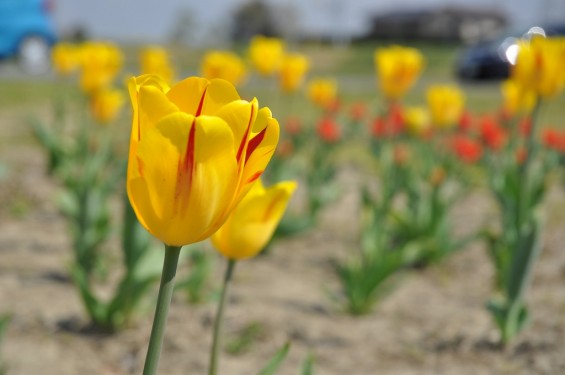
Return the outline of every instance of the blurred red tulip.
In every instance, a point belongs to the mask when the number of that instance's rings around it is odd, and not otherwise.
[[[455,153],[462,161],[469,163],[473,163],[477,161],[481,158],[482,154],[482,148],[479,142],[469,137],[460,135],[453,138],[452,148]]]
[[[366,115],[367,111],[367,107],[365,103],[361,102],[356,102],[351,105],[349,109],[349,115],[352,121],[358,122],[362,120]]]
[[[565,152],[565,133],[562,133],[558,130],[554,128],[547,128],[542,131],[542,143],[548,148],[560,152]]]
[[[458,125],[459,125],[459,130],[462,132],[467,132],[472,129],[473,121],[473,117],[469,111],[464,111],[461,117],[460,117]]]
[[[482,140],[486,146],[493,150],[499,150],[504,147],[506,143],[507,137],[506,131],[496,121],[493,117],[489,116],[484,116],[480,122],[480,135]]]
[[[526,137],[530,135],[532,128],[532,121],[530,117],[524,117],[520,122],[518,126],[519,132],[522,136]]]
[[[328,143],[334,143],[338,141],[341,137],[341,132],[339,127],[333,119],[329,117],[323,117],[318,123],[317,128],[317,132],[320,138],[324,141]]]
[[[284,124],[284,128],[286,132],[287,133],[292,136],[293,136],[297,135],[301,133],[303,129],[302,124],[300,119],[296,117],[289,117]]]

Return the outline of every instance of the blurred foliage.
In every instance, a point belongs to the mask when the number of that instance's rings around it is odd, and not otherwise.
[[[3,314],[5,315],[0,315],[0,349],[2,348],[3,340],[8,326],[11,318],[9,314]],[[7,370],[7,369],[1,356],[0,357],[0,375],[6,374]]]

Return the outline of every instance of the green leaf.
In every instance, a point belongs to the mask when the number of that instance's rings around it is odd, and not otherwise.
[[[313,375],[314,360],[314,356],[310,353],[303,362],[301,371],[301,375]]]
[[[487,309],[492,315],[501,333],[504,329],[506,320],[507,310],[506,306],[500,301],[495,300],[491,300],[487,302]]]
[[[264,368],[257,375],[274,375],[286,357],[290,348],[290,343],[288,342],[281,348],[277,352]]]
[[[3,337],[6,331],[9,324],[11,318],[9,314],[5,314],[1,316],[0,317],[0,345],[1,345]]]
[[[79,289],[83,303],[92,321],[102,326],[107,326],[107,306],[95,296],[90,287],[85,271],[78,265],[74,264],[71,268],[71,277]]]
[[[59,208],[64,215],[71,218],[77,218],[79,211],[79,205],[75,194],[67,190],[62,190],[64,191],[60,192],[57,198],[57,201]]]
[[[256,322],[252,322],[243,328],[234,338],[227,342],[225,346],[228,353],[235,355],[240,354],[249,350],[252,345],[259,337],[264,331],[264,327],[260,323]]]
[[[530,220],[527,226],[522,229],[520,240],[517,244],[517,248],[512,260],[511,269],[508,282],[508,297],[510,301],[521,300],[529,283],[533,269],[534,264],[541,250],[541,227],[540,220],[537,216],[533,215]]]
[[[117,291],[108,306],[107,311],[107,320],[112,329],[120,328],[129,323],[137,310],[142,299],[150,288],[158,282],[159,276],[144,278],[146,279],[132,279],[130,275],[126,275],[120,284]]]

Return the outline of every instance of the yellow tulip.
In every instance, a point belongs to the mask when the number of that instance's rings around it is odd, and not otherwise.
[[[270,38],[262,36],[255,36],[251,41],[249,47],[249,55],[252,63],[255,68],[261,75],[268,76],[273,74],[279,71],[284,53],[284,42],[278,38]]]
[[[148,231],[168,245],[179,246],[200,241],[209,237],[223,224],[232,210],[261,175],[275,150],[279,135],[279,126],[268,108],[259,109],[258,102],[255,98],[250,102],[241,100],[234,86],[225,80],[190,77],[170,87],[158,76],[148,75],[129,79],[129,87],[133,110],[133,116],[127,176],[127,189],[129,198],[140,222]]]
[[[116,118],[125,101],[124,93],[122,91],[115,89],[104,89],[97,92],[90,98],[90,107],[93,118],[98,122],[102,124],[107,124]]]
[[[55,71],[59,74],[64,75],[68,75],[72,73],[78,69],[80,63],[80,59],[79,50],[77,46],[73,44],[67,43],[57,43],[53,48],[51,53],[53,66]]]
[[[404,120],[406,128],[410,133],[417,136],[424,135],[430,128],[431,123],[430,123],[428,111],[422,107],[408,107],[404,109]]]
[[[463,92],[458,87],[449,85],[437,85],[429,88],[426,93],[427,97],[428,106],[431,114],[432,122],[435,126],[442,128],[449,128],[454,126],[457,124],[463,113],[465,100]]]
[[[204,56],[201,65],[201,74],[208,79],[213,79],[217,78],[226,80],[237,86],[244,80],[246,73],[245,65],[242,59],[234,53],[230,51],[209,51]]]
[[[293,181],[281,182],[267,189],[263,185],[259,179],[250,191],[238,205],[224,224],[211,238],[214,247],[223,255],[232,260],[238,260],[250,258],[256,255],[267,245],[280,221],[297,184]]]
[[[511,117],[519,113],[529,113],[533,108],[535,104],[536,98],[534,91],[525,89],[521,84],[514,79],[508,79],[501,84],[501,90],[503,97],[503,106],[504,114]]]
[[[169,56],[167,52],[164,48],[155,46],[146,47],[141,51],[139,56],[141,72],[143,74],[152,74],[160,76],[164,81],[170,83],[173,81],[174,71],[170,62]]]
[[[389,47],[377,49],[374,54],[374,59],[377,76],[379,81],[380,87],[385,97],[391,100],[396,100],[403,96],[414,84],[420,75],[424,64],[424,58],[420,51],[414,48],[398,46]]]
[[[287,55],[283,58],[280,73],[280,85],[283,91],[288,92],[296,91],[302,83],[305,75],[309,68],[309,61],[307,57],[296,53]]]
[[[553,38],[535,37],[530,41],[522,41],[518,43],[519,50],[516,63],[513,67],[511,76],[522,86],[525,91],[532,91],[536,94],[542,97],[549,97],[554,96],[562,92],[565,86],[565,43],[565,38]]]
[[[106,42],[87,42],[80,46],[81,68],[81,73],[80,84],[83,91],[89,94],[109,86],[121,69],[123,62],[123,56],[119,48],[112,43]]]
[[[308,96],[311,101],[316,105],[322,108],[328,109],[337,99],[337,82],[332,79],[317,78],[310,81],[308,85]]]

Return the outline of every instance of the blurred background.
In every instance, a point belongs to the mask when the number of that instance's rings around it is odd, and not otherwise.
[[[57,0],[53,12],[53,19],[60,35],[84,34],[93,38],[108,38],[131,42],[140,40],[161,43],[180,39],[189,44],[210,44],[243,39],[254,33],[266,33],[300,40],[307,39],[350,41],[374,37],[411,38],[471,41],[489,36],[506,26],[517,29],[543,24],[565,21],[565,2],[561,0],[479,0],[471,2],[463,0],[386,0],[382,1],[364,0],[319,0],[309,1],[287,0],[212,0],[205,2],[198,1],[172,0],[161,2],[153,0],[89,1]]]
[[[376,41],[413,42],[423,41],[462,45],[480,45],[479,49],[460,51],[455,70],[461,78],[500,78],[506,75],[506,50],[511,42],[502,43],[509,37],[519,37],[535,26],[543,28],[545,33],[565,34],[565,0],[478,0],[471,3],[463,0],[386,0],[382,1],[360,0],[319,0],[309,1],[287,0],[211,0],[206,2],[179,0],[158,1],[152,0],[102,0],[94,2],[83,0],[0,0],[0,57],[4,62],[17,61],[25,72],[40,73],[48,71],[48,50],[57,40],[78,41],[86,39],[103,39],[125,44],[147,43],[184,45],[194,48],[211,48],[232,47],[234,43],[245,43],[255,34],[282,37],[288,41],[303,42],[328,42],[341,44]],[[3,64],[1,72],[4,76],[18,74],[16,70]]]

